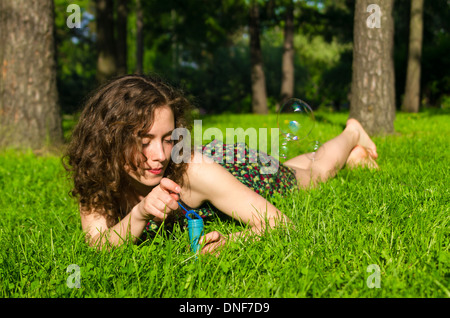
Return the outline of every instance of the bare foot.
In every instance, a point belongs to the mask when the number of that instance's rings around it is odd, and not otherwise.
[[[350,167],[351,168],[361,167],[365,167],[371,169],[379,169],[379,167],[375,160],[370,156],[366,148],[363,147],[359,145],[358,145],[353,148],[353,149],[350,153],[350,154],[347,160],[346,165]]]
[[[357,145],[361,146],[366,149],[371,158],[376,159],[378,158],[377,149],[376,151],[376,146],[362,126],[356,119],[351,118],[347,120],[347,124],[346,128],[351,129],[355,129],[357,132],[358,130],[359,138]]]

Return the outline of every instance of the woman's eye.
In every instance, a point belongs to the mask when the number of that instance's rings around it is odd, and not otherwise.
[[[145,139],[143,140],[142,141],[142,147],[145,148],[149,146],[150,142],[149,140]]]
[[[170,139],[164,139],[164,142],[168,144],[173,144],[174,142],[174,140]]]

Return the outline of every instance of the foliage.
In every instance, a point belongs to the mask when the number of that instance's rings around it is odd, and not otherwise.
[[[63,111],[66,113],[72,113],[80,109],[82,100],[96,85],[95,78],[97,60],[95,46],[95,37],[94,33],[95,29],[92,21],[94,18],[90,0],[76,1],[80,7],[82,16],[81,18],[82,25],[81,29],[67,27],[66,21],[72,12],[67,12],[68,1],[62,0],[55,0],[55,38],[57,51],[58,83],[59,96]]]
[[[424,107],[429,106],[440,107],[445,96],[450,94],[450,76],[446,70],[450,68],[450,59],[446,57],[450,47],[450,28],[449,3],[445,0],[438,0],[434,1],[426,1],[424,5],[424,24],[421,79],[422,101]],[[406,80],[405,76],[406,72],[409,29],[410,5],[410,1],[404,0],[396,0],[394,13],[395,29],[395,49],[394,54],[395,58],[396,76],[397,104],[400,105],[405,85]]]
[[[144,24],[144,72],[156,72],[196,97],[197,108],[210,113],[235,112],[233,113],[251,112],[250,65],[249,57],[248,12],[249,0],[227,0],[218,5],[216,1],[182,0],[143,1]],[[327,105],[339,109],[347,105],[351,79],[354,6],[354,0],[315,0],[311,1],[295,1],[296,48],[295,73],[295,96],[306,100],[316,108]],[[77,1],[82,10],[83,24],[82,29],[70,29],[65,25],[67,0],[55,0],[58,59],[58,81],[62,105],[64,113],[71,113],[78,109],[83,97],[95,86],[96,53],[95,40],[95,14],[92,0]],[[424,106],[439,106],[445,96],[450,94],[450,81],[446,70],[450,67],[447,55],[450,42],[448,34],[450,17],[447,0],[433,0],[425,3],[423,56],[422,61],[422,93]],[[281,60],[285,7],[288,1],[260,0],[263,54],[270,108],[274,111],[280,94]],[[405,83],[409,27],[409,0],[397,0],[394,7],[396,87],[397,107],[401,104]],[[128,20],[128,72],[135,72],[136,26],[135,1],[130,1]]]

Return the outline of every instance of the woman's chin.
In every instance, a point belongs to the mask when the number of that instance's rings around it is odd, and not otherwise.
[[[145,171],[143,176],[129,175],[132,184],[135,189],[144,188],[150,188],[150,190],[154,187],[158,185],[163,177],[163,175],[156,175],[148,171]]]

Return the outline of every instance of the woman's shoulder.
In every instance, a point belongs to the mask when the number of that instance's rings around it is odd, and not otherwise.
[[[215,170],[220,169],[220,165],[215,162],[209,157],[199,152],[194,152],[191,157],[191,161],[187,163],[185,183],[190,187],[195,186],[195,182],[201,182],[211,177],[208,173],[214,172]]]
[[[210,192],[215,187],[214,184],[221,181],[224,168],[207,156],[200,153],[193,153],[191,160],[187,165],[186,171],[184,177],[181,196],[186,204],[193,208],[197,207],[207,200]]]

